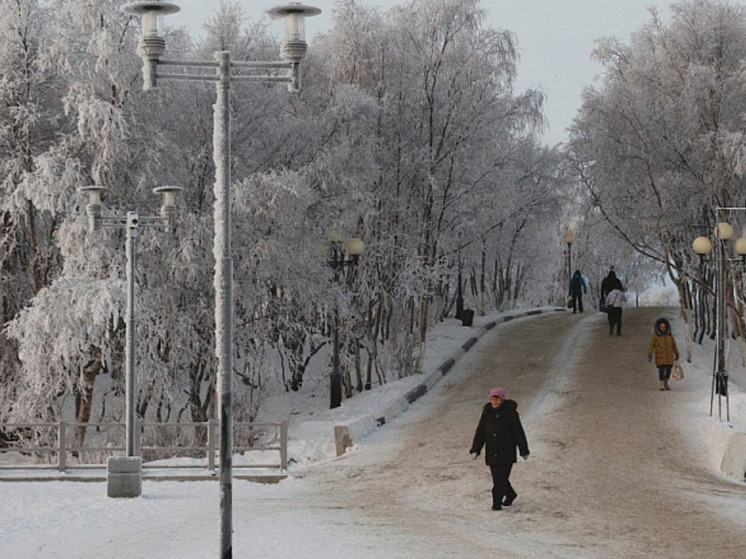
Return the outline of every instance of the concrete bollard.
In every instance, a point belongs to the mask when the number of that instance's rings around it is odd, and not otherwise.
[[[107,461],[107,496],[113,498],[128,498],[139,497],[142,492],[142,457],[109,457]]]
[[[338,425],[334,427],[335,442],[336,448],[336,455],[339,457],[346,453],[346,449],[352,446],[352,439],[349,430],[349,426],[344,426]]]
[[[737,432],[729,434],[721,462],[721,472],[728,476],[742,481],[746,479],[746,433]]]

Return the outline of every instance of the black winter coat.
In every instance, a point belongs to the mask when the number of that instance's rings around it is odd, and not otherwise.
[[[517,410],[517,403],[512,400],[505,400],[499,407],[495,408],[488,402],[484,407],[474,437],[470,452],[479,454],[484,446],[485,450],[485,461],[487,465],[492,465],[513,463],[517,461],[517,455],[516,448],[518,448],[522,457],[530,454],[526,437]]]

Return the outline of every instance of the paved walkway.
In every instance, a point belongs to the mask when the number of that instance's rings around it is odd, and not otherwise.
[[[395,449],[377,445],[378,433],[334,469],[314,468],[306,473],[313,486],[328,496],[330,487],[340,487],[328,506],[345,510],[354,518],[364,514],[370,523],[385,522],[393,539],[404,529],[414,542],[427,546],[429,557],[474,557],[495,552],[504,557],[732,559],[746,558],[746,517],[731,514],[734,502],[746,503],[746,486],[718,478],[710,471],[709,447],[688,435],[686,420],[676,411],[699,387],[682,383],[670,392],[659,392],[656,371],[644,358],[647,342],[660,309],[627,309],[623,336],[610,336],[603,315],[562,313],[518,322],[489,335],[458,365],[461,370],[448,377],[429,395],[396,420],[401,438]],[[517,399],[532,450],[530,460],[516,464],[512,480],[520,496],[511,511],[489,512],[489,474],[481,459],[477,465],[466,457],[486,391],[496,383],[506,388],[509,398]],[[348,471],[340,480],[340,467]]]

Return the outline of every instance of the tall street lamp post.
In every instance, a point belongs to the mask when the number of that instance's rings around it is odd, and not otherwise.
[[[575,239],[573,230],[571,228],[567,228],[564,235],[564,241],[567,247],[566,261],[567,275],[567,281],[565,282],[564,291],[563,293],[567,293],[568,288],[570,280],[572,277],[572,271],[571,248],[573,243]]]
[[[230,132],[231,120],[230,87],[233,80],[260,83],[285,83],[290,91],[300,91],[300,65],[307,50],[305,38],[305,17],[320,14],[321,10],[295,2],[267,11],[272,18],[284,17],[286,22],[285,35],[281,50],[280,61],[232,61],[228,51],[216,52],[214,61],[178,61],[160,59],[165,51],[165,40],[162,30],[162,16],[179,11],[177,4],[158,1],[137,1],[122,6],[124,12],[141,18],[142,28],[139,50],[143,63],[143,86],[145,90],[157,87],[161,79],[216,82],[216,102],[214,106],[214,139],[213,154],[215,169],[214,244],[215,266],[214,281],[215,293],[216,349],[218,365],[220,444],[219,448],[221,528],[220,559],[232,558],[232,465],[233,443],[232,379],[233,361],[233,269],[231,243],[231,155]],[[163,67],[180,67],[184,71],[172,74],[159,72]],[[213,69],[216,73],[211,75],[200,72]]]
[[[327,238],[330,244],[331,257],[328,263],[334,271],[335,284],[340,284],[345,267],[356,265],[360,256],[364,251],[364,242],[358,238],[353,237],[347,242],[346,251],[349,258],[345,258],[345,252],[342,248],[342,239],[338,232],[330,229],[327,233]],[[334,316],[333,349],[333,365],[330,377],[330,409],[340,407],[342,399],[342,377],[340,369],[339,350],[339,306],[335,303]],[[370,389],[370,379],[368,379],[365,389]]]
[[[135,331],[135,287],[136,241],[140,228],[149,227],[172,232],[177,211],[176,204],[176,195],[183,188],[174,186],[157,187],[153,191],[163,196],[160,216],[140,216],[136,211],[128,211],[125,216],[103,216],[101,194],[107,190],[104,186],[89,186],[80,188],[81,192],[88,195],[88,203],[86,207],[90,231],[94,232],[102,228],[117,228],[126,230],[126,261],[127,297],[125,318],[126,328],[125,363],[126,374],[125,381],[125,402],[126,428],[125,460],[111,459],[107,462],[108,476],[108,493],[110,497],[135,497],[141,495],[141,458],[136,456],[135,440],[136,380]]]
[[[458,283],[457,288],[456,307],[455,318],[460,320],[463,316],[464,304],[462,282],[462,261],[459,253],[458,260],[458,264],[457,281]]]
[[[725,339],[727,334],[726,307],[726,264],[733,261],[743,261],[746,257],[746,238],[742,237],[736,240],[733,249],[739,258],[733,258],[728,255],[728,245],[733,236],[733,229],[730,224],[721,220],[720,213],[727,211],[742,211],[746,208],[734,207],[716,207],[716,219],[717,225],[714,231],[714,236],[717,247],[715,255],[716,271],[716,288],[715,295],[717,308],[716,315],[716,333],[715,368],[712,381],[710,415],[713,415],[714,395],[718,394],[718,403],[719,419],[722,419],[722,396],[726,399],[726,421],[730,421],[729,413],[728,376],[726,361]],[[694,252],[700,256],[704,256],[712,252],[712,244],[707,237],[702,236],[694,239],[692,246]]]

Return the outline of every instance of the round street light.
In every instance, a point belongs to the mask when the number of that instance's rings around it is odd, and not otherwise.
[[[712,243],[707,237],[701,236],[696,238],[695,238],[692,244],[692,247],[695,253],[701,256],[705,255],[710,253],[712,249]]]
[[[273,19],[285,18],[285,32],[281,55],[283,59],[294,62],[299,62],[304,58],[307,47],[305,32],[305,18],[314,16],[321,13],[320,9],[302,4],[298,2],[292,2],[288,4],[275,7],[265,12]]]
[[[746,259],[746,237],[741,237],[735,242],[734,247],[737,254]]]
[[[142,30],[141,41],[141,46],[145,52],[148,58],[154,58],[156,61],[165,50],[165,40],[163,32],[163,16],[181,11],[178,5],[166,2],[156,1],[139,1],[126,4],[120,9],[125,13],[140,17]]]
[[[347,252],[353,259],[359,257],[364,251],[364,244],[362,240],[358,238],[354,237],[348,240],[347,247]]]
[[[716,237],[726,241],[731,239],[733,235],[733,227],[729,223],[725,222],[720,222],[717,226],[715,232]]]

